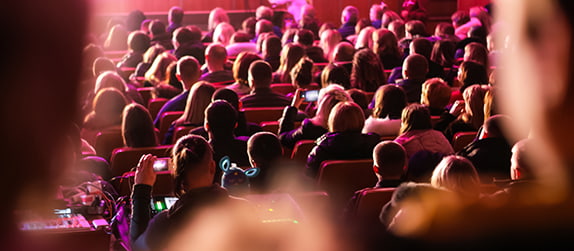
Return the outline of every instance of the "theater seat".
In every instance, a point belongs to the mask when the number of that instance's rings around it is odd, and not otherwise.
[[[320,171],[317,182],[318,188],[327,192],[335,208],[343,209],[346,204],[355,192],[364,188],[375,186],[377,179],[373,171],[373,159],[363,159],[361,160],[328,160],[322,162]]]
[[[183,115],[184,111],[168,111],[170,112],[165,112],[157,116],[160,116],[159,135],[160,143],[164,141],[165,135],[169,129],[172,123]]]
[[[455,152],[457,152],[461,150],[475,139],[477,135],[477,132],[457,132],[453,137],[452,141],[452,145]]]
[[[155,99],[150,99],[148,102],[148,109],[153,120],[154,119],[157,117],[158,113],[163,106],[168,100],[169,99],[161,98],[153,98]]]
[[[137,88],[138,93],[142,96],[144,103],[144,104],[148,104],[148,107],[145,108],[149,108],[149,101],[152,99],[153,95],[152,95],[154,88],[152,87],[139,87],[141,88]]]
[[[307,158],[309,154],[315,145],[315,140],[299,140],[295,145],[294,147],[290,158],[298,163],[301,163],[306,164],[307,160]]]
[[[374,188],[372,189],[365,189],[359,193],[356,206],[351,213],[351,215],[356,221],[363,222],[379,222],[379,215],[383,206],[390,201],[394,192],[397,188]]]
[[[188,134],[193,129],[197,127],[195,126],[178,126],[174,131],[174,133],[172,139],[172,143],[175,144],[179,138],[180,138]]]
[[[111,170],[113,177],[120,176],[126,172],[130,171],[133,167],[137,166],[138,163],[142,155],[147,154],[152,154],[158,157],[169,157],[172,145],[165,145],[167,146],[148,147],[140,148],[136,148],[124,147],[115,149],[112,154],[110,162]]]
[[[110,161],[111,156],[114,149],[123,147],[124,145],[123,138],[121,132],[121,128],[116,128],[108,129],[98,132],[96,137],[94,146],[97,155],[109,161]]]
[[[276,84],[271,84],[270,87],[273,92],[279,93],[285,95],[295,92],[296,89],[295,88],[292,83],[274,83]]]
[[[264,121],[276,121],[280,118],[282,117],[283,109],[285,108],[281,107],[259,107],[257,108],[243,108],[242,111],[245,115],[246,120],[249,122],[255,123],[259,124]]]

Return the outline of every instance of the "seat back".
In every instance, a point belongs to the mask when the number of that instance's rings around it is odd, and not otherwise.
[[[363,159],[361,160],[328,160],[322,162],[320,171],[317,182],[318,188],[326,191],[334,205],[334,208],[342,209],[353,195],[357,191],[365,188],[375,186],[377,179],[372,169],[373,165],[373,159]]]
[[[461,150],[475,139],[477,135],[477,132],[457,132],[453,137],[452,141],[452,145],[455,152],[457,152]]]
[[[431,123],[433,127],[440,121],[441,117],[439,116],[431,116]]]
[[[142,155],[147,154],[152,154],[158,157],[169,157],[172,145],[165,145],[167,146],[148,147],[140,148],[136,148],[124,147],[115,149],[112,153],[110,163],[112,175],[113,177],[120,176],[126,172],[128,172],[137,165]]]
[[[152,95],[154,88],[152,87],[139,87],[141,88],[137,88],[138,93],[142,96],[144,103],[149,105],[149,101],[151,100],[153,95]],[[149,107],[148,105],[148,109],[149,111]]]
[[[295,145],[294,147],[290,158],[298,163],[306,163],[307,159],[308,156],[311,151],[315,145],[315,140],[299,140]]]
[[[193,129],[197,127],[195,126],[178,126],[174,131],[174,133],[172,139],[172,143],[175,144],[179,138],[180,138],[188,134]]]
[[[251,122],[259,124],[264,121],[276,121],[280,118],[282,117],[283,109],[285,108],[281,107],[260,107],[256,108],[243,108],[242,110],[245,115],[246,121]]]
[[[161,98],[153,98],[148,101],[148,109],[153,120],[154,119],[157,117],[158,113],[163,106],[168,100],[169,99]]]
[[[379,222],[379,216],[382,208],[386,203],[390,201],[394,192],[397,188],[376,188],[372,189],[366,189],[361,192],[358,199],[356,206],[353,210],[352,214],[355,219],[360,222]]]
[[[101,131],[97,134],[94,147],[97,155],[109,161],[111,156],[114,149],[123,147],[124,145],[123,139],[121,131],[121,128],[115,128],[111,129],[108,129]]]
[[[173,122],[182,116],[184,112],[182,111],[168,111],[170,112],[165,112],[157,116],[160,116],[159,135],[160,142],[163,142],[166,133],[169,129],[172,123]]]
[[[274,83],[276,84],[271,84],[270,87],[273,92],[279,93],[285,95],[291,93],[292,93],[295,91],[295,87],[290,83]]]
[[[275,134],[278,135],[279,129],[279,125],[280,127],[279,121],[264,121],[260,123],[260,125],[264,131],[270,132]],[[302,122],[298,121],[294,123],[294,127],[297,128],[302,124],[300,123]]]
[[[174,196],[174,180],[172,175],[170,171],[160,171],[155,173],[157,174],[156,179],[152,192],[152,196]],[[128,196],[131,194],[134,182],[135,172],[129,172],[122,175],[121,179],[115,180],[112,184],[120,196]]]

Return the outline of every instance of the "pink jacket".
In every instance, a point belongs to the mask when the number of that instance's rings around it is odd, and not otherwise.
[[[406,149],[407,155],[409,158],[415,153],[422,150],[426,150],[434,152],[439,152],[445,154],[453,154],[454,152],[451,144],[441,132],[431,129],[426,130],[415,130],[404,133],[398,136],[394,141],[402,145]]]

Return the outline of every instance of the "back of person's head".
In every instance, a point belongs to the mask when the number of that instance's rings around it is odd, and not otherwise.
[[[257,20],[265,19],[269,21],[271,21],[273,17],[274,13],[273,9],[267,6],[261,5],[256,10],[256,11],[255,15]]]
[[[224,45],[225,46],[229,44],[231,39],[231,36],[235,33],[235,29],[231,24],[224,22],[222,22],[217,25],[213,33],[213,43],[220,43]]]
[[[176,57],[168,51],[165,51],[156,57],[151,65],[144,75],[145,79],[154,85],[159,84],[167,79],[166,70],[169,65],[173,62],[179,61]]]
[[[433,172],[435,168],[438,164],[445,156],[445,154],[428,150],[422,150],[415,153],[409,158],[408,162],[408,166],[406,171],[404,180],[407,181],[417,182],[424,183],[429,183]]]
[[[381,28],[389,28],[389,27],[392,22],[399,21],[403,23],[404,26],[404,24],[403,20],[397,12],[390,10],[388,10],[383,13],[382,17],[381,21],[382,20]]]
[[[303,47],[294,43],[290,43],[283,47],[281,52],[280,59],[280,65],[278,69],[278,72],[282,73],[281,82],[286,83],[290,83],[291,79],[289,74],[291,70],[298,61],[305,55],[305,51]]]
[[[486,84],[489,82],[486,67],[478,62],[472,61],[463,61],[459,67],[458,80],[462,83],[461,92],[463,92],[469,86],[476,84]]]
[[[242,43],[249,42],[250,40],[250,35],[242,31],[237,31],[231,36],[230,40],[230,44],[238,43]]]
[[[129,31],[134,31],[139,29],[141,24],[146,18],[145,14],[140,10],[132,10],[128,15],[125,22],[126,24],[126,29]]]
[[[368,106],[370,101],[367,96],[366,92],[363,91],[355,88],[353,88],[346,90],[346,91],[354,102],[365,111],[365,117],[368,116]]]
[[[247,152],[250,160],[255,167],[264,168],[268,168],[272,165],[276,163],[282,157],[283,151],[282,146],[278,138],[275,134],[268,132],[257,132],[250,137],[247,143]],[[262,170],[264,172],[268,170]]]
[[[419,20],[411,20],[405,23],[405,29],[406,33],[410,35],[412,37],[423,36],[421,37],[427,36],[426,28],[423,22]]]
[[[229,18],[227,13],[223,8],[217,7],[210,11],[210,13],[208,17],[208,30],[210,31],[214,31],[217,25],[220,23],[224,22],[229,23]]]
[[[405,166],[407,159],[406,151],[403,146],[393,141],[382,141],[376,145],[373,151],[373,157],[374,167],[376,174],[380,175],[383,179],[401,179],[404,173]]]
[[[184,15],[184,11],[181,7],[177,6],[172,6],[174,7],[171,7],[168,13],[168,20],[173,23],[180,24],[182,23]]]
[[[485,120],[483,127],[483,132],[485,135],[485,137],[492,138],[506,138],[505,127],[509,125],[511,122],[511,118],[506,115],[502,115],[498,114],[500,115],[495,115]]]
[[[152,118],[148,110],[144,106],[133,103],[126,106],[123,111],[122,126],[122,135],[125,147],[149,147],[156,146],[157,142]]]
[[[331,132],[361,132],[364,125],[365,119],[364,113],[362,109],[355,103],[351,101],[346,101],[338,103],[334,106],[329,116],[328,123],[330,133]]]
[[[194,84],[190,91],[187,101],[183,116],[185,124],[186,123],[192,124],[196,125],[203,124],[205,119],[204,113],[206,108],[211,102],[211,98],[216,89],[212,85],[205,81],[201,81]]]
[[[154,61],[156,57],[165,51],[165,48],[162,46],[158,44],[156,44],[154,45],[149,47],[143,55],[143,59],[142,62],[150,64]]]
[[[403,109],[401,117],[401,127],[400,132],[401,134],[415,130],[425,130],[432,129],[432,125],[431,120],[430,113],[427,107],[423,105],[419,104],[411,104]]]
[[[292,84],[298,88],[307,88],[312,83],[313,77],[313,61],[306,57],[303,57],[292,69],[290,73],[291,74]]]
[[[355,46],[353,47],[358,50],[364,48],[373,48],[373,37],[372,35],[375,30],[376,32],[376,28],[369,26],[364,28],[359,32],[355,41]]]
[[[418,54],[411,54],[404,60],[403,67],[403,77],[406,79],[416,79],[421,80],[425,79],[429,69],[428,63],[427,59],[423,56]]]
[[[355,51],[355,49],[351,43],[344,41],[345,42],[340,42],[335,46],[333,54],[333,61],[336,62],[351,62],[353,59]]]
[[[359,50],[355,53],[353,61],[351,76],[351,87],[356,88],[369,92],[375,91],[378,87],[387,83],[385,74],[383,70],[384,68],[379,57],[371,50],[367,48]]]
[[[356,24],[358,20],[359,11],[355,6],[349,5],[343,9],[341,16],[341,22],[344,23]]]
[[[451,20],[454,27],[455,28],[459,27],[459,26],[463,25],[469,21],[470,21],[470,17],[467,11],[460,10],[458,11],[457,11],[451,15]]]
[[[252,89],[262,88],[264,89],[269,88],[271,83],[272,77],[272,73],[271,66],[266,62],[262,60],[257,60],[252,62],[249,68],[249,73],[248,77],[250,85]]]
[[[451,96],[451,88],[447,85],[445,81],[440,78],[432,78],[425,81],[422,86],[421,99],[420,103],[434,109],[444,109],[449,104]]]
[[[99,74],[96,80],[94,93],[96,93],[100,90],[106,88],[114,88],[118,90],[124,94],[127,90],[127,86],[124,80],[123,79],[117,72],[113,71],[106,71]]]
[[[251,52],[242,52],[240,53],[239,53],[234,62],[232,68],[233,76],[236,82],[244,85],[248,85],[248,82],[249,68],[252,62],[262,59],[255,53]]]
[[[474,42],[467,44],[464,49],[464,55],[463,60],[466,61],[474,61],[480,63],[486,67],[490,66],[488,64],[488,57],[489,53],[485,45],[482,44],[477,42]]]
[[[198,80],[201,74],[200,65],[197,59],[191,56],[184,56],[177,61],[177,73],[180,79],[182,80],[183,84],[188,86],[188,88],[194,83]]]
[[[328,60],[332,61],[334,48],[342,39],[342,37],[339,31],[334,29],[330,29],[323,32],[320,37],[320,45],[324,52],[325,56]]]
[[[282,47],[281,40],[278,36],[272,35],[268,36],[267,36],[262,46],[262,55],[265,57],[279,57],[281,53]]]
[[[513,145],[512,149],[511,166],[510,175],[511,179],[516,180],[520,180],[531,179],[535,178],[534,171],[532,151],[536,148],[533,145],[532,139],[527,138],[518,141]]]
[[[443,157],[443,160],[438,164],[433,172],[431,179],[431,185],[448,189],[466,198],[473,199],[479,197],[480,187],[480,180],[477,172],[472,163],[467,159],[461,156],[453,155]]]
[[[321,36],[323,32],[324,32],[331,29],[337,29],[337,27],[334,23],[330,22],[326,22],[322,23],[319,30],[318,35]]]
[[[187,183],[190,181],[201,181],[200,185],[205,183],[210,184],[215,173],[215,163],[212,158],[213,154],[213,151],[210,145],[203,137],[196,135],[185,135],[177,140],[172,150],[171,158],[173,163],[174,189],[174,194],[179,197],[187,191],[192,184]]]
[[[296,33],[294,40],[295,43],[299,43],[305,46],[312,46],[315,39],[313,34],[312,31],[305,29],[299,29]]]
[[[197,41],[197,39],[189,28],[185,27],[180,27],[175,30],[173,34],[174,46],[176,48],[182,45],[195,41]]]
[[[251,38],[255,37],[256,31],[255,33],[256,25],[257,21],[255,17],[252,16],[247,18],[242,22],[242,29],[245,33],[249,34]]]
[[[384,12],[383,7],[379,4],[373,4],[370,9],[369,12],[369,17],[371,21],[380,20],[381,20]]]
[[[381,118],[400,119],[403,110],[407,104],[407,100],[406,95],[403,89],[395,85],[384,85],[379,87],[375,93],[375,104],[373,110],[372,116],[375,118]]]
[[[330,63],[322,70],[321,75],[321,87],[324,88],[332,84],[336,84],[340,85],[346,89],[351,89],[350,78],[350,74],[344,66],[332,63]]]
[[[237,111],[231,104],[224,100],[215,100],[209,104],[205,110],[205,120],[206,128],[214,137],[221,136],[228,136],[232,135],[238,118]]]
[[[119,125],[121,122],[121,118],[123,110],[127,102],[126,98],[122,92],[114,88],[103,88],[97,92],[92,104],[94,117],[102,125]]]
[[[117,70],[112,60],[106,57],[99,57],[94,60],[93,67],[92,66],[94,77],[96,77],[100,75],[100,74],[104,72],[109,71],[115,72]]]
[[[499,102],[497,96],[498,96],[498,92],[496,87],[490,87],[485,94],[484,99],[484,115],[485,119],[487,119],[492,116],[496,115],[500,113],[499,108]]]
[[[463,98],[465,105],[464,111],[462,115],[463,120],[472,125],[476,129],[480,128],[483,124],[484,120],[484,97],[489,88],[488,86],[482,85],[472,85],[464,90],[463,94]]]
[[[150,38],[146,34],[141,31],[134,31],[129,34],[128,39],[128,46],[130,50],[135,51],[133,52],[143,53],[149,48],[150,44]]]
[[[435,28],[435,32],[434,35],[441,38],[447,38],[455,35],[455,30],[451,23],[446,22],[442,22],[438,24],[437,24]]]
[[[396,37],[399,41],[405,37],[406,30],[404,21],[400,20],[395,20],[391,22],[390,22],[387,29],[394,33]]]
[[[230,89],[226,88],[218,88],[213,94],[212,98],[212,102],[218,100],[224,100],[234,107],[236,111],[239,111],[239,98],[236,92]]]
[[[419,54],[430,60],[431,53],[433,48],[433,43],[429,40],[425,38],[416,38],[411,42],[410,47],[410,52],[413,53]]]
[[[128,36],[128,32],[126,28],[121,24],[116,24],[111,28],[105,41],[104,40],[103,48],[107,50],[126,50],[128,45],[127,40]]]
[[[455,58],[454,60],[456,49],[456,45],[454,41],[447,39],[442,39],[434,43],[430,59],[434,62],[444,67],[450,67],[454,64]]]
[[[334,106],[340,102],[352,101],[352,99],[342,86],[335,84],[331,84],[326,87],[322,88],[319,92],[317,111],[315,116],[324,127],[328,127],[328,122],[329,118]]]
[[[162,34],[166,33],[166,27],[164,23],[157,19],[151,22],[149,28],[150,26],[150,31],[152,38]]]
[[[389,30],[383,28],[377,30],[373,32],[372,36],[373,42],[373,51],[378,55],[390,55],[400,59],[401,54],[398,46],[398,42],[397,38],[393,32]]]
[[[262,34],[269,32],[273,32],[273,26],[272,22],[266,19],[260,19],[262,20],[258,20],[255,26],[255,32],[256,36],[260,36]]]
[[[486,40],[488,35],[486,27],[477,25],[475,25],[470,28],[468,32],[468,37],[474,38],[479,40],[481,44],[486,45]]]
[[[224,65],[226,61],[227,57],[227,51],[225,47],[221,44],[213,43],[206,48],[205,53],[205,57],[207,62]]]

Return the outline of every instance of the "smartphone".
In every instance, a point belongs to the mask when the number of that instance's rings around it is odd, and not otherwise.
[[[164,157],[166,158],[157,158],[153,165],[154,172],[155,171],[167,171],[169,168],[170,158],[168,157]]]
[[[310,102],[317,101],[319,93],[319,90],[310,90],[302,92],[302,97],[303,97],[305,102]]]

